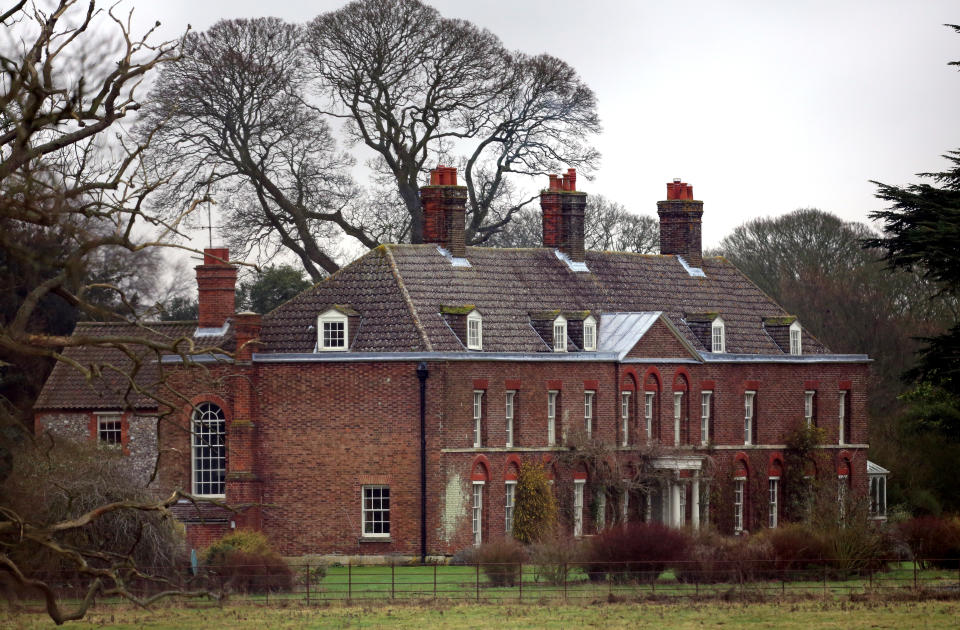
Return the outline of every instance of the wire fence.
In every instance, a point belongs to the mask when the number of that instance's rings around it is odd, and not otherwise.
[[[145,581],[132,582],[129,590],[141,596],[173,586],[185,590],[206,590],[215,595],[210,602],[225,596],[231,600],[281,605],[312,605],[333,602],[357,603],[429,600],[510,603],[554,601],[594,601],[694,599],[759,600],[784,597],[814,597],[833,598],[860,594],[886,596],[902,594],[951,598],[960,596],[960,560],[924,560],[905,562],[894,560],[873,564],[869,569],[850,567],[849,561],[838,560],[747,561],[725,562],[609,562],[542,564],[518,563],[497,563],[465,565],[351,564],[330,566],[307,563],[289,566],[289,573],[276,574],[276,566],[258,565],[235,566],[227,573],[200,568],[197,575],[186,572],[173,576],[163,588]],[[83,599],[89,582],[77,577],[48,575],[44,577],[62,599]],[[98,600],[98,604],[122,603],[121,598]]]

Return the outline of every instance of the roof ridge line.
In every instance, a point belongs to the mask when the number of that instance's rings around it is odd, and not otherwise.
[[[413,322],[423,341],[426,351],[432,351],[433,349],[426,332],[421,322],[416,309],[406,288],[389,246],[385,244],[384,248],[391,271],[397,283],[404,301],[411,315]]]

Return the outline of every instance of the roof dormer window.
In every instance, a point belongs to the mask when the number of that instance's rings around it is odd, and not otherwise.
[[[583,351],[597,351],[597,324],[596,320],[593,316],[589,316],[583,320]]]
[[[482,350],[482,318],[479,312],[475,310],[467,315],[467,348],[471,350]]]
[[[348,347],[348,316],[337,309],[331,309],[318,316],[318,322],[317,326],[318,338],[317,347],[319,351],[346,351]]]
[[[553,352],[567,352],[567,319],[562,315],[558,315],[554,321],[553,326]]]
[[[802,355],[802,344],[801,340],[802,330],[799,322],[795,321],[790,325],[789,332],[789,347],[791,355]]]
[[[714,353],[725,353],[725,325],[723,319],[718,316],[713,320],[711,328],[711,351]]]

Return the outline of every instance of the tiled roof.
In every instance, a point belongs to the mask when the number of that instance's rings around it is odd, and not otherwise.
[[[126,375],[132,375],[136,385],[151,390],[159,381],[157,351],[146,346],[123,340],[132,338],[146,339],[163,344],[177,344],[185,349],[189,339],[193,339],[196,347],[219,347],[230,350],[233,336],[192,338],[197,322],[115,323],[98,323],[82,322],[77,324],[72,337],[92,337],[92,344],[75,347],[67,347],[63,352],[66,358],[99,375],[87,380],[82,372],[65,361],[57,361],[35,405],[36,410],[57,409],[120,409],[125,408],[146,409],[158,407],[156,402],[148,396],[136,392],[130,385]],[[140,360],[134,360],[124,351],[124,347]]]
[[[360,313],[362,319],[352,351],[466,351],[442,315],[443,305],[472,304],[482,313],[484,351],[517,352],[550,352],[531,324],[530,313],[547,310],[598,312],[603,326],[602,312],[662,311],[697,350],[708,350],[683,319],[686,313],[716,312],[725,320],[727,353],[774,354],[784,353],[764,329],[763,318],[789,315],[724,258],[703,259],[704,277],[691,276],[674,256],[649,255],[609,252],[586,252],[587,272],[573,272],[547,248],[510,249],[467,247],[468,267],[453,267],[435,245],[383,245],[263,318],[263,352],[313,352],[316,341],[316,315],[334,304],[346,304]],[[809,334],[804,335],[804,354],[824,353],[828,350]]]

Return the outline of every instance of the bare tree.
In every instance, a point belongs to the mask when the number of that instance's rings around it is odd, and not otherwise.
[[[349,214],[349,204],[357,192],[348,172],[353,159],[337,150],[326,121],[304,102],[306,78],[301,44],[302,28],[275,18],[220,21],[204,33],[189,33],[184,40],[182,59],[164,68],[149,100],[146,133],[159,126],[148,159],[168,183],[155,203],[182,210],[200,196],[217,202],[224,211],[224,230],[236,252],[260,254],[260,259],[270,259],[280,246],[294,252],[314,281],[339,269],[330,242],[341,235],[351,236],[368,248],[379,244],[364,225]]]
[[[585,214],[584,229],[585,249],[596,251],[619,251],[646,254],[657,253],[659,249],[659,223],[653,216],[633,214],[621,204],[610,200],[601,195],[588,195]],[[540,210],[524,209],[516,213],[510,224],[490,239],[490,245],[502,247],[540,247],[542,243],[542,215]]]
[[[21,1],[0,12],[0,83],[0,276],[16,279],[16,288],[0,310],[0,370],[39,359],[65,362],[90,379],[111,372],[126,391],[155,396],[137,377],[137,371],[163,353],[178,352],[187,360],[194,353],[212,350],[195,347],[191,339],[161,340],[135,318],[140,314],[127,291],[133,285],[126,273],[90,277],[89,272],[123,251],[137,256],[168,243],[183,215],[166,220],[145,211],[145,200],[158,185],[142,167],[141,158],[153,134],[147,131],[140,142],[132,141],[123,124],[142,106],[136,89],[153,69],[176,58],[175,42],[151,43],[152,29],[139,37],[131,32],[130,16],[118,17],[113,10],[99,11],[92,0],[59,0],[47,3]],[[143,495],[100,499],[66,512],[38,508],[56,501],[56,493],[38,487],[32,500],[11,501],[7,484],[0,502],[0,591],[9,595],[11,586],[40,590],[51,618],[57,623],[82,617],[96,597],[114,595],[145,603],[130,590],[131,580],[156,578],[159,597],[176,590],[158,576],[149,576],[137,566],[139,535],[132,535],[126,548],[106,547],[93,534],[101,521],[141,514],[161,514],[182,495],[178,491],[165,498]],[[19,564],[28,548],[56,557],[88,582],[85,597],[70,611],[64,609],[53,586],[41,576],[31,575]],[[33,438],[24,414],[4,399],[0,399],[0,483],[10,477],[14,452],[24,457]],[[129,321],[132,332],[119,335],[75,335],[51,325],[49,314],[67,310],[89,317]],[[125,358],[124,367],[103,359],[81,363],[64,354],[63,347],[101,347]],[[156,399],[160,408],[183,405],[184,398],[167,389],[167,400]]]
[[[377,154],[374,164],[390,176],[409,214],[411,242],[423,242],[423,219],[418,184],[430,162],[444,160],[461,166],[469,195],[468,240],[474,243],[484,242],[511,220],[512,215],[534,198],[519,194],[519,186],[510,187],[510,173],[529,176],[557,171],[562,164],[590,171],[599,156],[586,140],[599,130],[595,96],[568,64],[547,55],[532,57],[507,52],[496,36],[465,21],[444,18],[435,10],[416,0],[358,0],[343,8],[317,17],[308,26],[307,41],[320,93],[327,103],[326,113],[347,120],[346,131],[354,143],[363,143]]]

